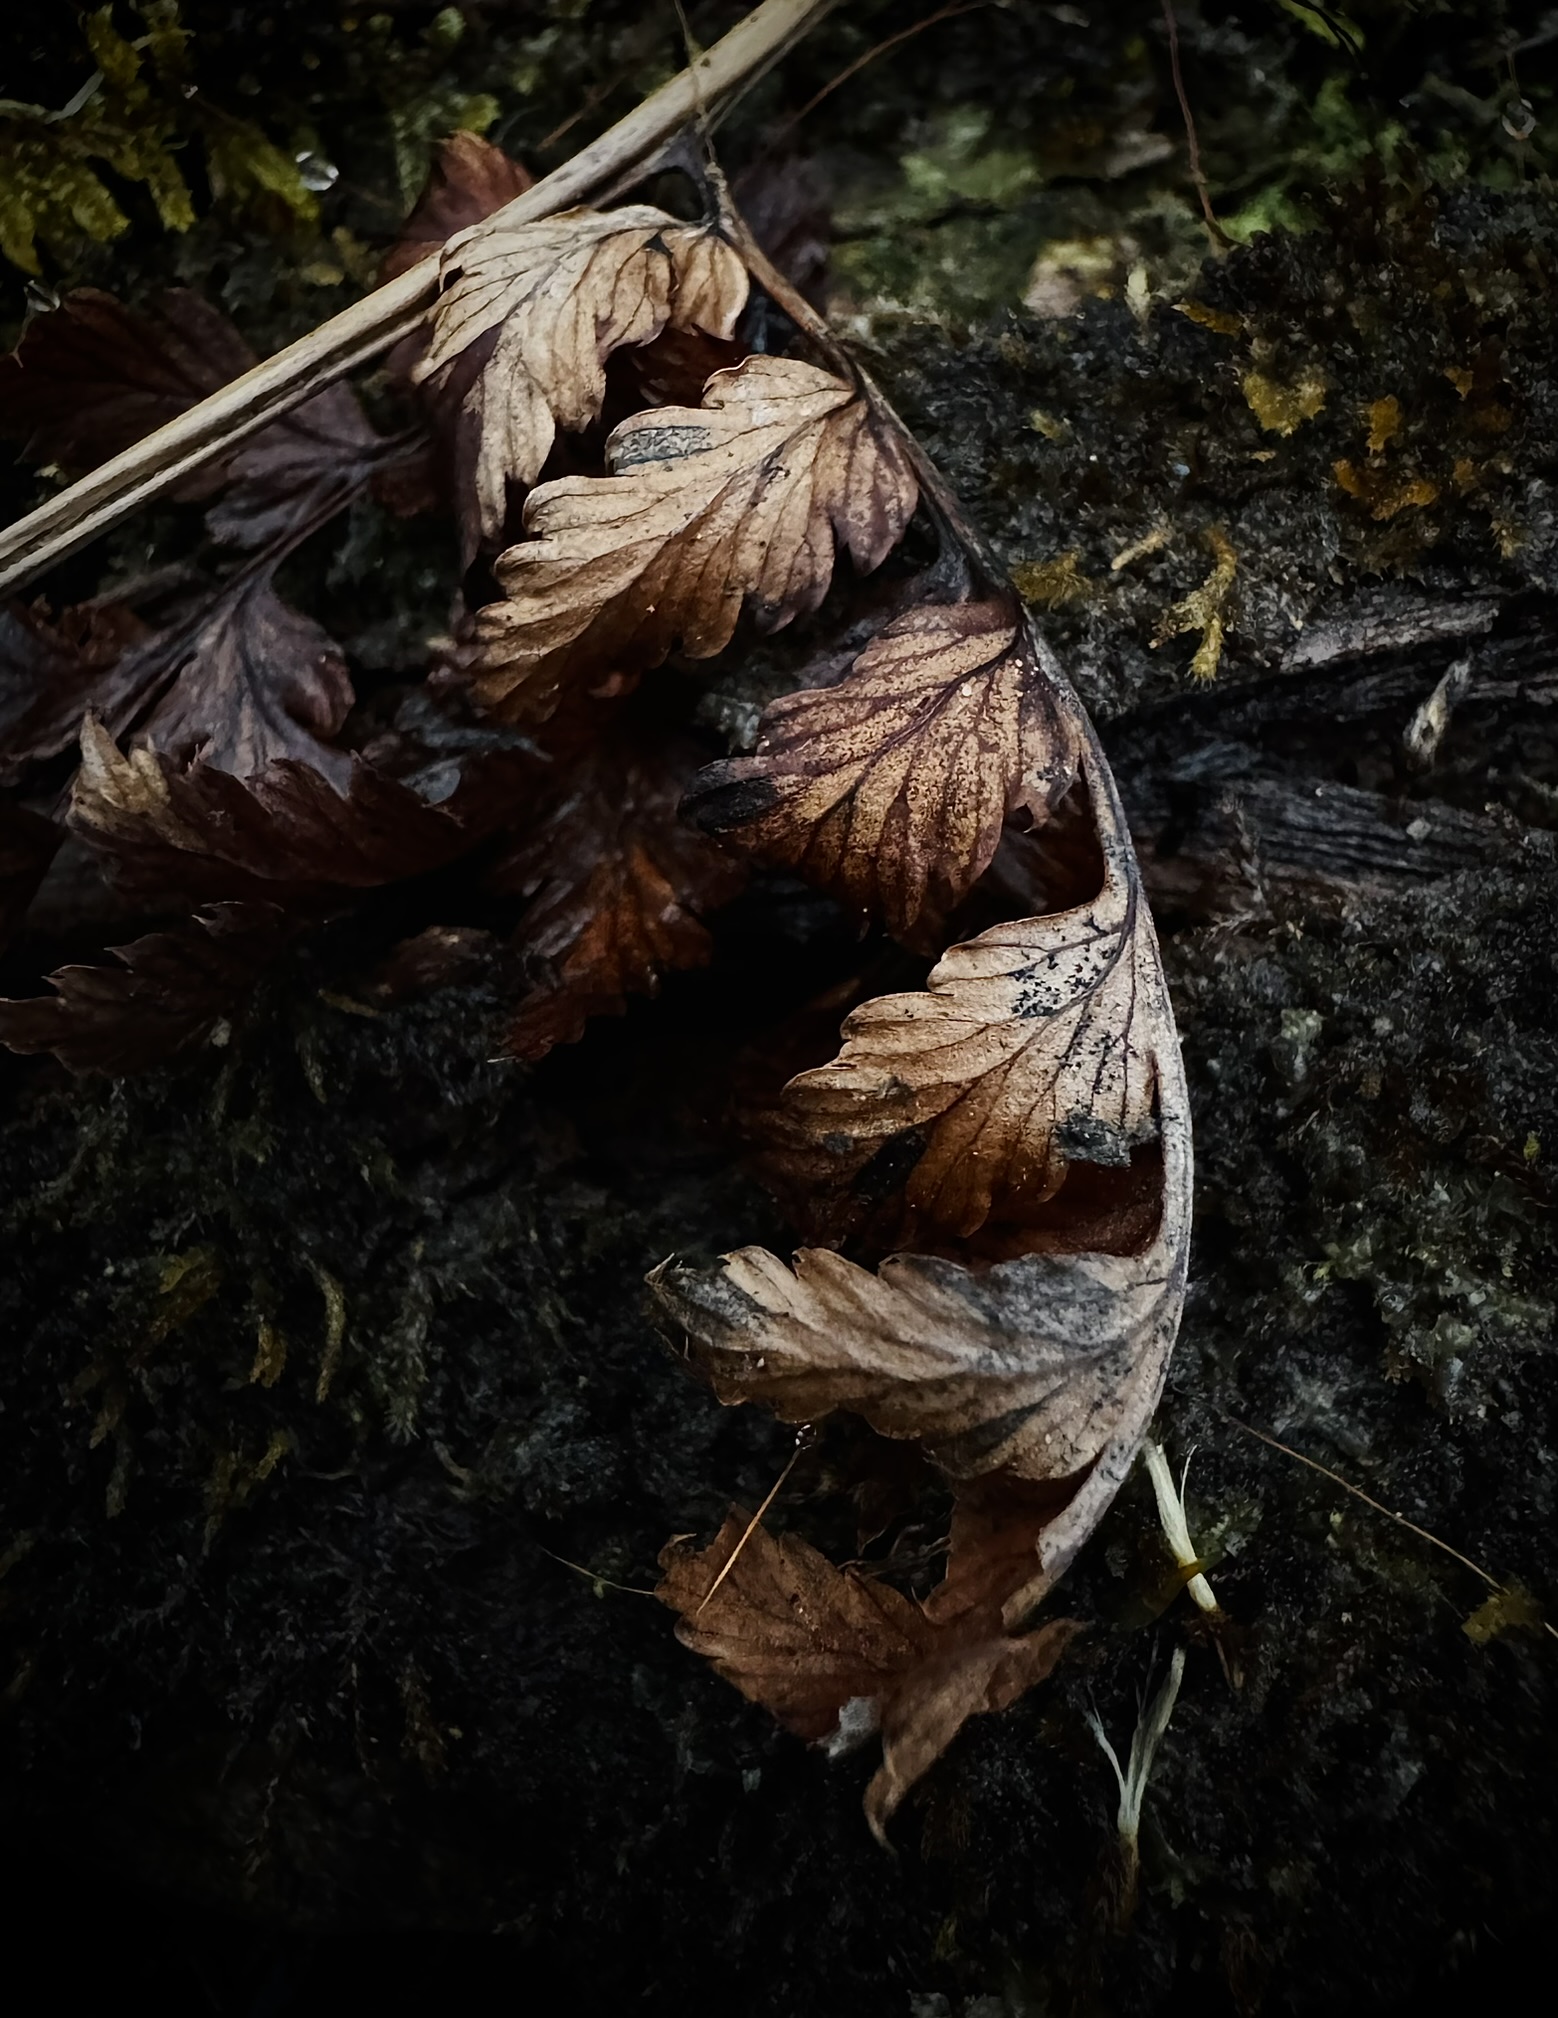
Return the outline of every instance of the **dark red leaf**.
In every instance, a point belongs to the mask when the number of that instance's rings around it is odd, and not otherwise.
[[[88,710],[99,715],[115,738],[130,736],[184,762],[200,757],[213,766],[244,776],[284,757],[302,758],[333,776],[344,777],[350,765],[345,753],[325,748],[352,706],[353,690],[339,650],[318,624],[285,605],[273,590],[270,566],[262,561],[240,571],[218,587],[183,603],[154,630],[140,624],[126,611],[99,610],[85,626],[70,612],[58,627],[15,607],[0,620],[0,775],[13,775],[29,762],[59,754],[75,740]]]
[[[517,940],[543,979],[518,1013],[506,1040],[513,1054],[532,1060],[581,1035],[590,1016],[623,1013],[629,994],[655,994],[664,972],[706,964],[713,948],[702,915],[734,897],[747,879],[745,866],[678,821],[677,804],[702,757],[697,746],[682,738],[641,729],[631,735],[617,729],[578,756],[546,794],[532,829],[493,871],[494,886],[532,898]]]
[[[754,236],[777,268],[819,312],[825,310],[833,223],[822,180],[814,166],[802,156],[780,155],[760,158],[737,178],[732,193]]]
[[[111,951],[119,967],[67,966],[49,977],[55,996],[0,1003],[0,1042],[21,1053],[51,1052],[74,1072],[130,1073],[165,1060],[212,1035],[221,1019],[239,1004],[297,929],[270,904],[225,904],[211,908],[169,930],[154,933]]]
[[[444,988],[472,984],[497,973],[512,960],[495,934],[473,927],[432,926],[395,946],[375,975],[371,991],[375,997],[395,1003],[419,1000]]]
[[[308,763],[284,758],[243,779],[202,760],[186,768],[148,749],[124,757],[101,724],[89,718],[82,728],[82,765],[74,787],[69,818],[71,831],[100,857],[115,885],[137,899],[206,902],[217,898],[277,901],[305,911],[327,908],[331,892],[374,887],[444,867],[512,814],[516,788],[532,764],[511,752],[470,760],[452,773],[452,787],[436,800],[350,756],[339,786]]]
[[[182,603],[150,629],[125,609],[100,607],[49,623],[40,613],[13,608],[0,617],[0,777],[57,754],[75,741],[84,713],[96,710],[116,737],[130,734],[185,761],[197,757],[243,776],[281,758],[301,758],[336,777],[346,776],[346,756],[327,749],[354,698],[340,653],[319,626],[279,601],[270,578],[286,553],[371,485],[399,512],[427,502],[426,446],[419,438],[383,438],[370,426],[352,390],[339,384],[325,390],[236,449],[204,479],[200,495],[223,489],[206,518],[215,539],[255,554],[254,562]],[[132,442],[252,364],[253,355],[225,318],[194,294],[177,290],[143,313],[87,289],[31,324],[18,351],[0,362],[0,429],[26,440],[26,453],[85,468]]]
[[[734,368],[746,353],[742,344],[712,336],[698,329],[667,328],[648,344],[626,350],[613,360],[622,376],[631,378],[634,397],[629,412],[645,405],[698,405],[708,380],[716,372]],[[609,418],[619,417],[611,410]]]
[[[238,448],[228,466],[229,487],[207,514],[208,529],[219,541],[253,550],[292,538],[336,512],[377,477],[422,453],[419,441],[384,438],[371,427],[352,388],[340,383],[318,394]]]
[[[102,291],[90,288],[73,291],[56,310],[30,320],[16,351],[0,359],[0,434],[22,442],[24,456],[32,462],[53,462],[73,474],[95,467],[254,365],[255,357],[227,319],[197,294],[180,288],[160,295],[149,310],[133,310]],[[186,481],[175,495],[187,499],[210,495],[225,479],[225,466],[217,462]]]
[[[440,142],[428,182],[399,235],[380,265],[380,282],[388,281],[438,250],[448,237],[475,224],[532,186],[534,178],[505,152],[472,132],[459,132]]]
[[[285,757],[299,758],[335,777],[345,777],[350,761],[346,754],[323,746],[342,726],[354,698],[347,670],[336,645],[314,620],[294,610],[276,596],[268,565],[243,571],[129,653],[117,668],[125,698],[102,713],[111,733],[120,737],[133,728],[139,741],[184,763],[201,757],[208,765],[246,777]]]
[[[87,605],[65,610],[57,620],[51,620],[40,603],[30,607],[14,602],[0,606],[0,781],[16,777],[28,764],[55,756],[72,744],[87,708],[112,709],[120,687],[120,669],[129,648],[152,635],[133,614],[119,605]]]
[[[95,289],[69,293],[59,308],[30,322],[17,351],[0,359],[0,434],[22,441],[27,460],[55,462],[72,474],[92,467],[131,444],[252,367],[257,359],[232,324],[196,293],[170,290],[142,311]],[[370,426],[353,391],[342,383],[326,389],[187,481],[174,495],[186,500],[228,490],[207,518],[214,538],[254,550],[288,536],[339,507],[371,480],[388,491],[391,509],[404,509],[408,494],[403,466],[421,457],[420,442],[383,438]]]

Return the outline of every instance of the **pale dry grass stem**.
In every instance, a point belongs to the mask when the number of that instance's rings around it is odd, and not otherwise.
[[[1114,1771],[1120,1792],[1116,1821],[1121,1868],[1118,1919],[1121,1924],[1128,1920],[1135,1900],[1139,1876],[1139,1835],[1143,1800],[1154,1762],[1168,1727],[1182,1682],[1186,1657],[1183,1647],[1175,1649],[1165,1681],[1139,1717],[1131,1742],[1128,1761],[1124,1769],[1095,1709],[1088,1712],[1088,1722],[1095,1738]]]
[[[1195,1604],[1207,1615],[1220,1616],[1220,1608],[1205,1575],[1201,1572],[1199,1555],[1190,1537],[1184,1503],[1184,1489],[1190,1462],[1188,1456],[1177,1488],[1163,1446],[1149,1440],[1143,1444],[1143,1455],[1153,1487],[1163,1532],[1179,1567],[1193,1572],[1184,1586]]]

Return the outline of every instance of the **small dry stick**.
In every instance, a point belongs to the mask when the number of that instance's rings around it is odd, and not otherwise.
[[[525,151],[535,156],[548,152],[579,124],[634,76],[640,66],[636,60],[620,69],[605,82],[594,87],[579,106],[548,133]]]
[[[1197,193],[1206,227],[1215,244],[1225,250],[1233,243],[1215,216],[1208,183],[1201,162],[1198,137],[1181,69],[1177,23],[1172,0],[1162,0],[1162,9],[1168,36],[1172,78],[1185,129],[1190,175]]]
[[[1225,1413],[1225,1419],[1238,1429],[1315,1471],[1376,1511],[1447,1554],[1474,1574],[1496,1594],[1508,1596],[1508,1588],[1480,1565],[1437,1536],[1383,1505],[1331,1469],[1281,1442],[1275,1437]],[[1543,1628],[1551,1637],[1558,1638],[1558,1630],[1544,1619]]]
[[[795,1448],[785,1466],[747,1526],[694,1615],[698,1617],[711,1601],[733,1569],[737,1560],[790,1475],[803,1452],[810,1445],[812,1434],[811,1424],[806,1424],[797,1435]]]
[[[655,1597],[659,1593],[652,1587],[626,1586],[591,1570],[586,1566],[565,1558],[537,1543],[543,1554],[563,1566],[575,1571],[596,1585],[631,1594]]]
[[[994,4],[994,0],[950,0],[947,4],[872,46],[824,85],[805,105],[778,128],[768,152],[829,96],[875,60],[923,31],[943,22]]]
[[[115,456],[0,534],[0,591],[18,586],[103,533],[311,396],[385,353],[419,324],[439,291],[440,262],[429,257]],[[834,0],[766,0],[708,51],[568,161],[473,229],[473,238],[535,220],[600,197],[641,174],[693,119],[710,107],[722,112],[830,8]]]

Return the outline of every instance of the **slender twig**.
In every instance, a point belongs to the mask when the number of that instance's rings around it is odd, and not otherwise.
[[[940,23],[994,4],[994,0],[950,0],[947,4],[872,46],[824,85],[804,106],[777,129],[767,151],[772,152],[776,144],[828,97],[876,59],[924,31]]]
[[[637,60],[616,71],[608,81],[593,88],[578,107],[531,147],[525,151],[538,156],[551,150],[577,125],[607,100],[624,84],[630,80],[640,66]]]
[[[19,585],[115,525],[314,394],[380,356],[419,324],[439,290],[440,261],[426,258],[320,327],[149,434],[0,534],[0,590]],[[829,10],[834,0],[765,0],[703,56],[561,166],[471,230],[472,238],[552,215],[641,176],[661,151],[705,107],[723,112]]]
[[[697,64],[702,54],[702,46],[693,35],[683,0],[673,0],[681,34],[688,73],[695,81],[695,129],[704,154],[712,158],[712,130],[711,110],[698,84]]]
[[[1181,69],[1177,21],[1172,0],[1162,0],[1162,9],[1168,36],[1172,78],[1185,129],[1190,175],[1197,193],[1206,227],[1215,244],[1224,249],[1231,247],[1232,241],[1215,216],[1208,183],[1202,166],[1197,132]]]
[[[811,1444],[811,1426],[806,1424],[797,1436],[795,1448],[785,1466],[753,1516],[730,1555],[697,1608],[696,1617],[706,1608],[731,1572],[745,1547],[792,1472],[802,1453]]]
[[[1226,1420],[1236,1428],[1313,1470],[1384,1516],[1440,1550],[1469,1570],[1496,1594],[1507,1595],[1508,1587],[1479,1564],[1434,1534],[1380,1503],[1339,1474],[1267,1433],[1224,1412]],[[1543,1620],[1543,1630],[1558,1639],[1558,1628]]]
[[[575,1571],[597,1585],[630,1594],[654,1597],[659,1595],[654,1587],[627,1586],[608,1578],[537,1543],[543,1554],[563,1566]]]

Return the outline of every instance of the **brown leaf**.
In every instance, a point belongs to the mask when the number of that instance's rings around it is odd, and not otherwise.
[[[1037,1552],[1044,1532],[1064,1510],[1073,1488],[1068,1479],[1029,1480],[1003,1470],[960,1482],[956,1489],[945,1578],[924,1602],[927,1615],[941,1624],[977,1617],[991,1631],[1001,1626],[1013,1595],[1025,1591],[1041,1567]]]
[[[294,610],[276,596],[269,559],[231,576],[218,590],[185,606],[113,667],[114,699],[99,706],[106,727],[116,740],[133,731],[137,740],[183,763],[199,758],[211,766],[246,777],[285,757],[299,758],[332,776],[343,778],[350,766],[346,754],[325,747],[343,723],[354,699],[350,679],[337,646],[314,620]]]
[[[532,484],[546,461],[557,429],[579,432],[599,415],[606,390],[605,361],[614,349],[648,342],[669,324],[728,338],[747,297],[747,274],[734,252],[711,229],[683,224],[652,206],[638,205],[604,213],[581,208],[526,224],[457,239],[443,251],[441,294],[430,344],[412,373],[417,382],[434,379],[495,330],[496,342],[462,400],[477,442],[472,473],[485,537],[500,533],[508,510],[508,483]]]
[[[548,977],[522,1005],[505,1039],[509,1050],[521,1058],[538,1059],[558,1043],[578,1040],[591,1016],[624,1013],[629,994],[656,994],[662,973],[707,964],[713,944],[701,916],[734,897],[746,880],[746,867],[679,822],[677,804],[704,753],[687,739],[642,731],[609,733],[575,758],[540,803],[533,828],[491,873],[494,886],[532,898],[517,941]]]
[[[113,706],[128,670],[122,666],[128,647],[148,637],[148,628],[121,606],[76,606],[51,621],[42,603],[29,607],[13,602],[0,606],[0,780],[15,779],[29,764],[56,756],[73,742],[85,711],[94,706]]]
[[[106,293],[88,287],[70,292],[56,309],[29,321],[16,351],[0,359],[0,434],[22,442],[26,460],[55,463],[73,475],[95,467],[251,367],[256,359],[230,322],[196,293],[181,289],[164,292],[148,310],[133,310]],[[210,495],[224,480],[225,466],[217,462],[184,483],[174,495],[186,499]]]
[[[381,285],[441,249],[447,239],[479,222],[532,186],[534,178],[502,149],[471,132],[462,130],[440,141],[427,184],[379,269]]]
[[[227,318],[192,290],[167,290],[146,310],[133,309],[96,289],[68,293],[58,309],[30,321],[16,352],[0,359],[0,434],[22,441],[26,460],[54,462],[71,473],[91,469],[255,365],[255,355]],[[371,427],[350,387],[336,384],[313,397],[183,484],[173,495],[187,501],[232,486],[207,519],[214,538],[251,548],[260,546],[343,504],[381,471],[412,456],[414,443],[382,437]]]
[[[568,478],[539,487],[526,503],[525,528],[533,537],[502,554],[495,568],[507,599],[480,611],[476,629],[476,694],[491,710],[507,718],[547,716],[565,687],[608,665],[637,669],[660,664],[676,644],[692,659],[713,656],[729,643],[744,605],[750,604],[761,628],[772,631],[819,606],[832,576],[835,536],[863,572],[875,568],[899,540],[916,505],[917,485],[905,451],[863,395],[845,381],[793,360],[758,355],[710,381],[701,408],[659,408],[622,422],[608,442],[606,479]]]
[[[756,753],[711,766],[697,782],[684,810],[699,825],[798,871],[821,888],[883,916],[895,934],[911,932],[925,914],[944,917],[960,902],[994,857],[1007,816],[1021,810],[1041,822],[1070,785],[1079,757],[1079,729],[1041,662],[1039,647],[1013,604],[1000,600],[948,606],[925,604],[895,621],[867,646],[838,683],[781,697],[765,710]]]
[[[423,393],[434,427],[425,467],[379,476],[374,491],[394,510],[403,510],[398,490],[420,475],[412,500],[418,510],[443,503],[453,507],[460,529],[462,571],[483,546],[482,509],[471,478],[480,455],[480,397],[470,413],[464,411],[466,400],[491,355],[498,334],[496,328],[477,341]],[[427,186],[379,272],[382,283],[441,249],[449,238],[482,221],[533,184],[524,167],[480,136],[462,131],[441,142]],[[401,339],[384,360],[392,382],[409,387],[431,340],[432,330],[424,322]]]
[[[1025,1635],[976,1638],[954,1630],[938,1653],[910,1673],[881,1709],[883,1762],[866,1791],[863,1805],[867,1821],[878,1841],[886,1845],[886,1824],[913,1786],[938,1759],[971,1715],[1004,1711],[1053,1672],[1072,1640],[1085,1629],[1079,1620],[1053,1619]]]
[[[316,623],[280,601],[271,583],[273,560],[263,557],[208,591],[185,599],[153,630],[123,611],[96,611],[91,624],[50,626],[35,613],[13,608],[0,621],[0,770],[13,775],[30,762],[58,754],[76,740],[86,712],[96,712],[114,738],[130,736],[184,762],[199,757],[209,764],[245,776],[282,757],[299,757],[334,776],[345,776],[350,760],[325,746],[344,721],[354,699],[346,666],[332,640]]]
[[[49,977],[56,996],[0,1003],[0,1041],[17,1053],[51,1052],[74,1072],[103,1072],[118,1076],[157,1064],[211,1036],[220,1020],[243,1000],[260,974],[286,945],[296,929],[270,904],[222,904],[173,927],[111,950],[120,967],[67,966]]]
[[[924,1658],[937,1636],[918,1604],[890,1586],[838,1568],[797,1534],[776,1537],[759,1525],[712,1599],[708,1595],[750,1522],[746,1510],[734,1507],[713,1544],[701,1552],[674,1541],[660,1555],[664,1577],[657,1594],[682,1615],[677,1638],[712,1661],[718,1671],[809,1743],[835,1732],[841,1707],[853,1698],[879,1701],[898,1676]]]
[[[1015,1639],[934,1623],[920,1606],[885,1584],[837,1568],[800,1537],[753,1529],[730,1572],[713,1588],[749,1525],[742,1509],[734,1508],[713,1545],[699,1553],[674,1542],[662,1554],[661,1599],[680,1614],[677,1636],[750,1699],[763,1705],[798,1736],[839,1753],[879,1728],[883,1739],[883,1761],[866,1794],[866,1814],[878,1839],[905,1794],[942,1753],[970,1715],[1004,1708],[1051,1671],[1078,1628],[1071,1620],[1052,1621],[1033,1635]]]
[[[1103,887],[1091,901],[1060,912],[998,925],[944,954],[921,992],[883,997],[860,1006],[845,1020],[843,1049],[834,1063],[801,1074],[785,1089],[777,1161],[789,1183],[835,1201],[837,1224],[857,1227],[867,1202],[880,1219],[884,1200],[894,1201],[893,1245],[934,1247],[979,1236],[1045,1244],[1042,1210],[1058,1191],[1073,1160],[1128,1171],[1134,1151],[1153,1140],[1163,1058],[1174,1053],[1173,1027],[1155,941],[1124,838],[1117,831],[1105,837]]]
[[[952,1477],[966,1478],[1001,1469],[1034,1481],[1075,1478],[1097,1462],[1114,1439],[1141,1435],[1155,1405],[1178,1317],[1187,1249],[1186,1218],[1170,1196],[1157,1238],[1139,1255],[1034,1253],[978,1271],[935,1256],[893,1254],[874,1273],[827,1249],[801,1249],[791,1269],[761,1248],[740,1249],[706,1272],[666,1262],[649,1280],[668,1334],[695,1360],[725,1402],[760,1400],[789,1422],[815,1421],[839,1408],[851,1409],[884,1435],[916,1438]],[[1186,1174],[1177,1157],[1169,1181]]]
[[[148,749],[122,755],[104,726],[89,716],[81,733],[82,764],[73,788],[69,819],[71,831],[101,858],[117,887],[140,899],[250,899],[316,907],[329,892],[373,887],[442,867],[467,851],[511,812],[514,787],[529,764],[503,754],[462,766],[452,790],[435,803],[353,756],[340,787],[310,765],[291,759],[278,760],[245,779],[200,760],[186,768]]]

